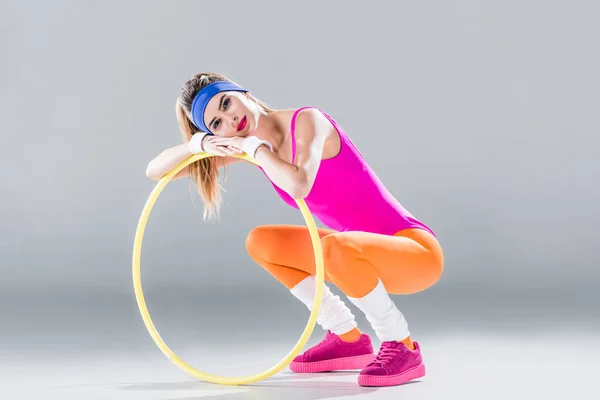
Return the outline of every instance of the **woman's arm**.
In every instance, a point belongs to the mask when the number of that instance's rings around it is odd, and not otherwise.
[[[191,155],[187,142],[166,149],[164,150],[152,160],[148,163],[146,170],[146,176],[151,179],[159,180],[167,173],[185,159]]]
[[[217,162],[217,166],[219,170],[231,164],[247,160],[240,159],[235,157],[225,156],[223,157],[216,157]],[[183,169],[173,176],[172,181],[180,178],[186,177],[190,175],[190,167],[189,165],[183,168]],[[161,176],[158,180],[163,177]]]
[[[295,135],[296,141],[296,155],[294,165],[285,162],[265,146],[260,146],[254,156],[267,175],[275,184],[295,199],[303,199],[310,193],[319,168],[326,139],[332,127],[324,115],[315,109],[306,109],[297,114]]]
[[[187,142],[163,150],[159,155],[149,162],[146,171],[146,176],[151,179],[155,180],[159,180],[170,171],[191,155]],[[217,162],[219,169],[227,165],[244,160],[234,157],[225,157],[217,156]],[[174,175],[172,179],[178,179],[189,175],[189,166],[185,166],[181,171]]]

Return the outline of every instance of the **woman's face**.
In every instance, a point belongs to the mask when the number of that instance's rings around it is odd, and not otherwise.
[[[206,126],[217,136],[229,137],[236,136],[246,136],[255,130],[258,122],[258,112],[255,103],[249,97],[248,92],[226,91],[214,95],[209,101],[206,107],[204,117]]]

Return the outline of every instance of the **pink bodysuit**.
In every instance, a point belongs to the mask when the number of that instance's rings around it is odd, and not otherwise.
[[[331,122],[339,134],[341,142],[340,152],[334,158],[322,160],[311,191],[304,200],[312,215],[329,228],[338,231],[361,231],[389,235],[393,235],[399,231],[409,228],[418,228],[426,230],[435,236],[432,230],[409,213],[384,186],[342,128],[326,113],[315,107],[302,107],[294,113],[291,124],[292,146],[292,165],[296,156],[295,123],[297,113],[306,108],[316,108]],[[275,189],[284,202],[298,210],[297,204],[293,198],[271,181]]]

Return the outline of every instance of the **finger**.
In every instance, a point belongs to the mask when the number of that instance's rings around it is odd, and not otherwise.
[[[243,151],[240,147],[233,145],[232,146],[228,146],[235,154],[239,154],[243,153]]]
[[[211,137],[207,140],[207,142],[206,143],[214,147],[223,145],[222,140],[219,139],[221,138]]]
[[[240,150],[238,147],[231,145],[227,146],[226,147],[227,151],[231,153],[232,154],[237,154],[241,151]]]
[[[235,151],[235,149],[229,146],[219,146],[219,148],[220,150],[229,154],[233,154]]]
[[[225,156],[226,154],[220,149],[216,147],[214,147],[214,148],[210,150],[210,153],[220,156]]]
[[[220,147],[220,151],[221,151],[223,155],[231,155],[235,154],[232,150],[226,147]]]
[[[230,140],[229,138],[221,137],[211,137],[210,140],[210,142],[216,145],[222,145],[226,143],[226,142]]]

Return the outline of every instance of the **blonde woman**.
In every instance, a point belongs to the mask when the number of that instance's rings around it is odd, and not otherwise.
[[[205,216],[217,216],[221,199],[218,171],[226,165],[244,160],[230,156],[245,153],[256,160],[282,200],[292,207],[298,207],[293,199],[304,199],[309,209],[327,228],[319,229],[323,250],[326,283],[318,323],[328,333],[322,341],[294,359],[290,366],[291,371],[307,373],[359,369],[358,384],[364,386],[386,386],[397,385],[425,376],[425,368],[418,342],[412,340],[406,321],[389,294],[410,294],[425,290],[435,284],[443,270],[443,252],[433,231],[405,209],[385,187],[343,129],[334,119],[316,107],[274,110],[253,96],[250,92],[223,75],[212,73],[201,73],[186,81],[177,102],[177,115],[184,143],[165,150],[148,164],[147,177],[159,179],[185,158],[203,151],[216,155],[198,161],[182,170],[175,178],[189,176],[194,180],[205,203]],[[310,310],[315,294],[315,265],[313,249],[308,229],[304,226],[284,225],[262,225],[249,232],[246,243],[250,257],[281,283]],[[332,294],[327,284],[336,285],[354,305],[364,313],[382,344],[375,355],[370,336],[360,331],[350,310],[339,297]]]

